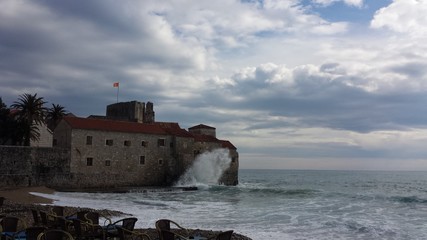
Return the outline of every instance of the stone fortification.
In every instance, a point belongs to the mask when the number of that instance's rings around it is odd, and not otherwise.
[[[153,104],[149,102],[146,104],[133,101],[125,103],[118,103],[107,106],[107,116],[94,118],[64,117],[55,129],[53,138],[54,148],[14,147],[0,147],[0,186],[21,186],[44,185],[55,188],[79,189],[98,188],[109,188],[171,185],[192,165],[199,154],[219,148],[228,148],[231,161],[230,166],[224,173],[219,182],[226,185],[236,185],[238,181],[238,153],[236,147],[229,141],[216,139],[215,128],[201,124],[187,130],[180,128],[179,123],[163,122],[155,122]]]
[[[64,149],[52,148],[29,147],[13,146],[0,146],[0,187],[6,187],[19,186],[23,187],[28,186],[39,186],[43,185],[60,186],[67,183],[68,179],[70,179],[70,172],[69,168],[70,164],[70,152]]]

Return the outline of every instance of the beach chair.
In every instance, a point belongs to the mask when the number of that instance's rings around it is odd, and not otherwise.
[[[37,240],[74,240],[73,236],[68,232],[66,231],[55,229],[50,229],[52,230],[47,230],[40,234],[39,235],[37,238]]]
[[[111,238],[118,237],[118,232],[117,227],[120,227],[129,231],[133,231],[136,223],[138,219],[133,217],[129,217],[131,218],[124,218],[117,221],[111,224],[109,224],[104,228],[108,237],[113,237]]]
[[[188,238],[189,234],[189,231],[185,228],[182,227],[177,223],[171,220],[167,219],[161,219],[157,221],[156,221],[155,225],[157,230],[159,234],[160,240],[163,240],[163,237],[168,237],[171,235],[167,232],[170,232],[185,238]],[[174,225],[175,227],[173,230],[170,225]],[[166,233],[162,234],[162,231]],[[179,234],[178,232],[179,230]]]

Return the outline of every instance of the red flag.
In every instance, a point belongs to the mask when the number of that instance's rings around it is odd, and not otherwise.
[[[113,82],[113,87],[119,87],[119,82],[115,82],[114,84]]]

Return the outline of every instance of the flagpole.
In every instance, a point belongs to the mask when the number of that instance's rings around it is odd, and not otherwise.
[[[118,100],[119,90],[119,86],[118,84],[117,91],[117,102],[118,104]]]
[[[119,88],[119,82],[114,82],[113,85],[113,87],[117,88],[116,98],[117,104],[118,102]]]

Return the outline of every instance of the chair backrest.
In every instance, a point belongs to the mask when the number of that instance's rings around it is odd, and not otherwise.
[[[90,211],[85,214],[85,219],[91,223],[92,224],[100,225],[99,224],[99,220],[100,214],[96,212]]]
[[[33,219],[33,226],[37,226],[41,225],[41,219],[39,215],[39,212],[35,209],[31,209],[31,211]]]
[[[83,211],[79,211],[76,213],[77,217],[77,219],[84,221],[87,221],[85,217],[85,215],[90,211],[84,210]]]
[[[76,219],[71,220],[73,221],[73,225],[75,232],[76,237],[77,235],[77,239],[81,239],[83,237],[83,233],[82,220]]]
[[[37,240],[74,240],[74,239],[70,233],[62,230],[54,229],[49,230],[45,231],[38,236]]]
[[[229,231],[222,232],[217,235],[216,240],[230,240],[232,236],[233,232],[233,230],[229,230]]]
[[[170,220],[166,219],[159,219],[161,220],[157,220],[155,225],[156,225],[157,230],[165,230],[170,231],[171,229],[170,224]]]
[[[53,206],[52,208],[52,212],[57,216],[64,216],[64,207],[62,206]]]
[[[122,225],[121,227],[127,230],[132,231],[134,230],[135,224],[136,223],[138,219],[133,217],[131,218],[126,218],[122,219]]]
[[[19,218],[11,216],[6,216],[2,218],[1,217],[0,224],[2,228],[2,231],[7,232],[17,232],[18,228]]]
[[[55,220],[55,228],[62,229],[60,230],[68,231],[70,226],[72,225],[70,220],[68,220],[64,217],[56,217]]]
[[[41,221],[42,225],[47,226],[49,225],[47,213],[43,211],[39,211]]]
[[[37,237],[43,232],[47,230],[47,228],[38,226],[34,226],[36,227],[30,227],[26,229],[25,228],[26,238],[24,239],[29,240],[37,240]]]

